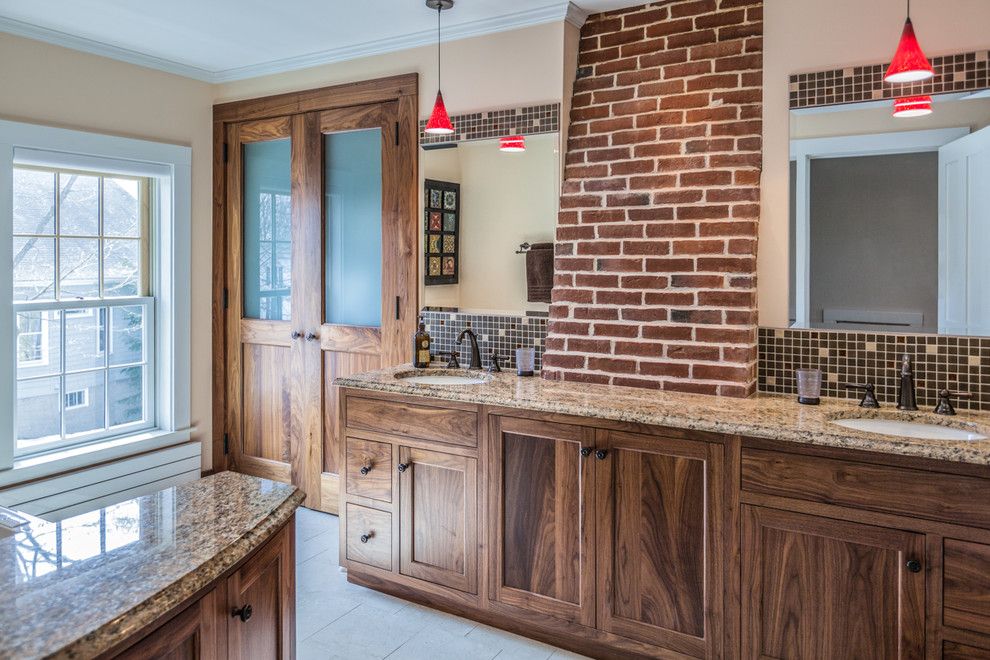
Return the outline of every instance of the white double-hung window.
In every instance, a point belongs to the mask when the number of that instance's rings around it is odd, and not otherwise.
[[[164,435],[189,435],[189,224],[190,150],[184,147],[0,121],[0,262],[11,266],[0,268],[0,424],[0,469],[12,467],[15,461],[108,442],[153,440]]]

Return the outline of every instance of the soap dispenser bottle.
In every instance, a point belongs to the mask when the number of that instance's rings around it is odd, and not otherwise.
[[[425,325],[422,315],[419,319],[418,329],[414,336],[413,349],[413,366],[416,368],[428,368],[431,359],[430,355],[431,339],[429,334],[425,331]]]

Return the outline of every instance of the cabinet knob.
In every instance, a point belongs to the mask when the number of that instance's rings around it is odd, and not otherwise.
[[[292,331],[290,337],[294,340],[296,340],[302,337],[302,333],[298,331]]]
[[[368,542],[372,537],[373,539],[374,533],[372,532],[368,532],[370,533],[360,535],[360,539],[361,543],[368,543]]]
[[[586,457],[590,456],[591,452],[592,454],[593,449],[589,447],[581,447],[580,452],[581,456]]]
[[[319,337],[318,335],[312,332],[310,332],[306,334],[305,339],[308,341],[312,341],[318,339]]]
[[[909,571],[913,573],[917,573],[921,572],[922,568],[921,562],[915,559],[911,559],[906,562],[906,566]]]
[[[240,607],[236,607],[231,610],[231,618],[239,618],[243,622],[247,622],[251,617],[253,613],[252,605],[247,604]]]
[[[600,460],[604,460],[608,454],[607,450],[601,449],[600,449],[595,452],[596,458]]]
[[[400,473],[403,473],[408,469],[409,465],[408,463],[402,463],[398,464],[397,468]]]
[[[360,468],[360,474],[362,475],[366,475],[371,471],[372,467],[372,465],[368,464],[370,465],[365,465]]]

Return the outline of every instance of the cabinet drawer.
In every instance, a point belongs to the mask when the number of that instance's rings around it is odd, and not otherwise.
[[[743,490],[778,496],[892,513],[917,518],[940,520],[966,525],[990,528],[990,498],[974,497],[974,493],[988,492],[990,480],[914,469],[892,467],[770,451],[744,448],[742,452],[741,480]]]
[[[390,444],[351,438],[346,439],[346,490],[348,494],[356,495],[386,502],[392,502],[392,448]]]
[[[354,504],[348,503],[346,507],[346,532],[347,536],[345,546],[347,559],[386,570],[392,570],[392,547],[391,514]]]
[[[346,427],[367,430],[408,438],[436,441],[463,446],[476,447],[478,418],[475,411],[462,410],[350,396],[346,404]]]
[[[976,543],[950,539],[945,539],[944,544],[943,571],[943,619],[945,625],[965,630],[986,634],[990,634],[990,546]]]

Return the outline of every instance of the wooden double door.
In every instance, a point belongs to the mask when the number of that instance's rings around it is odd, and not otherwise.
[[[722,571],[721,538],[723,508],[717,485],[722,479],[722,445],[702,441],[615,431],[515,417],[492,417],[491,466],[499,466],[491,478],[491,510],[494,515],[491,543],[491,599],[519,613],[530,611],[615,635],[652,647],[661,647],[693,657],[711,657],[721,654]]]
[[[417,262],[417,185],[415,86],[389,79],[378,88],[344,86],[295,96],[295,104],[277,100],[248,106],[265,115],[289,107],[343,106],[223,123],[226,160],[224,167],[226,236],[225,298],[226,314],[224,440],[227,468],[294,484],[306,493],[305,506],[337,513],[342,443],[339,431],[335,377],[405,362],[418,308]],[[228,106],[217,106],[222,112],[238,114]]]

